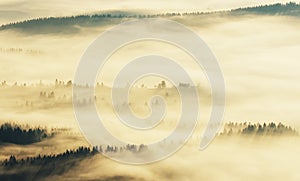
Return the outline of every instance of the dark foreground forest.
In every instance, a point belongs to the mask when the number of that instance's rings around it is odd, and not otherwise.
[[[1,160],[0,167],[0,180],[41,180],[47,178],[51,178],[55,176],[61,176],[63,175],[79,164],[84,160],[88,161],[93,159],[95,155],[99,155],[104,159],[100,153],[115,153],[130,152],[133,154],[137,154],[144,151],[148,147],[145,145],[131,145],[129,144],[122,147],[112,146],[112,145],[89,147],[85,147],[81,146],[76,149],[69,149],[62,153],[44,154],[38,154],[37,156],[31,157],[25,155],[18,159],[15,155],[10,155],[7,159]],[[223,131],[218,136],[224,138],[234,136],[240,138],[246,137],[261,136],[259,137],[267,136],[274,137],[289,136],[298,137],[298,132],[294,129],[281,123],[276,123],[272,122],[268,123],[252,123],[248,122],[240,123],[229,122],[224,125]],[[6,141],[9,144],[19,144],[23,145],[32,143],[48,137],[48,135],[54,135],[41,128],[34,128],[26,129],[19,125],[5,123],[0,126],[0,133],[2,141]],[[120,175],[112,177],[100,178],[103,180],[131,180],[135,178]]]

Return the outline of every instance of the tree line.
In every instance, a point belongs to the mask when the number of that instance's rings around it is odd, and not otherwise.
[[[270,5],[264,5],[252,7],[240,8],[233,10],[230,11],[233,13],[253,13],[264,14],[277,15],[275,14],[283,15],[300,16],[300,3],[298,4],[294,2],[290,2],[285,4],[278,3]]]
[[[139,153],[147,149],[147,146],[142,144],[141,145],[129,144],[125,145],[127,146],[121,146],[121,147],[106,145],[108,146],[95,146],[91,148],[89,147],[85,147],[81,146],[76,149],[72,150],[66,150],[65,152],[57,154],[47,155],[43,155],[39,154],[38,156],[18,159],[13,155],[12,154],[9,158],[2,161],[1,165],[5,167],[11,167],[21,165],[36,165],[47,164],[55,162],[64,162],[64,160],[83,158],[86,158],[94,155],[98,153],[115,153],[126,152]]]
[[[262,123],[249,123],[251,122],[238,123],[228,122],[230,123],[226,123],[223,130],[220,134],[221,136],[227,135],[225,136],[238,135],[265,135],[278,136],[282,135],[293,136],[297,136],[298,132],[290,126],[287,126],[281,123],[273,123],[275,122],[266,123],[260,124]]]
[[[81,158],[93,155],[97,153],[98,152],[94,146],[93,150],[88,147],[80,147],[74,150],[67,150],[64,152],[59,154],[47,155],[43,155],[43,156],[39,154],[38,156],[32,157],[23,158],[18,160],[17,159],[14,155],[12,155],[7,159],[5,159],[2,163],[2,165],[6,167],[10,167],[18,165],[22,165],[26,164],[33,165],[39,165],[53,162],[58,161],[63,161],[67,159],[76,158]]]
[[[76,25],[87,26],[91,26],[99,24],[107,23],[111,23],[112,19],[118,20],[122,19],[135,18],[133,19],[140,18],[150,18],[163,17],[186,16],[192,16],[208,14],[222,14],[222,13],[235,15],[238,14],[250,13],[269,14],[273,15],[276,14],[296,16],[300,16],[300,3],[298,4],[294,2],[290,2],[285,4],[278,3],[274,4],[250,7],[234,9],[226,11],[202,12],[197,11],[195,12],[187,12],[183,13],[177,12],[168,13],[152,14],[139,14],[117,13],[119,12],[113,13],[108,13],[88,15],[82,15],[62,17],[49,17],[32,19],[19,22],[14,22],[7,24],[2,25],[0,28],[2,30],[13,28],[25,28],[32,29],[33,25],[49,26],[53,25],[57,27],[62,25],[62,27]]]

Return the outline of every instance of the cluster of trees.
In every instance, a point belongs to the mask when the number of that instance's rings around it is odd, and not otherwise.
[[[141,152],[147,149],[147,146],[143,144],[139,145],[131,144],[127,144],[126,146],[120,147],[107,145],[106,148],[101,146],[100,147],[96,147],[97,150],[101,153],[107,153],[120,152],[127,151],[135,153]]]
[[[28,85],[25,83],[21,83],[18,85],[18,82],[14,82],[13,84],[8,84],[6,80],[5,80],[1,82],[0,81],[0,86],[7,87],[11,86],[11,85],[15,87],[15,86],[22,86],[26,87]]]
[[[53,91],[49,93],[46,93],[46,91],[41,91],[40,94],[40,98],[55,98],[55,93]]]
[[[5,123],[0,126],[0,142],[10,143],[19,144],[26,145],[24,144],[29,144],[33,143],[38,142],[50,136],[45,129],[39,128],[29,129],[25,129],[18,125],[14,125],[9,123]]]
[[[219,135],[225,135],[229,136],[234,134],[249,135],[282,135],[297,136],[298,132],[290,126],[282,125],[284,124],[280,123],[276,124],[275,122],[259,124],[261,123],[246,123],[248,122],[240,123],[235,123],[232,122],[225,124],[223,132]]]
[[[0,48],[0,52],[21,52],[24,50],[21,48]]]
[[[92,99],[92,97],[88,98],[75,98],[75,100],[74,104],[77,106],[83,107],[92,105],[96,100],[97,98],[95,95]]]
[[[1,86],[7,86],[7,82],[4,80],[5,81],[1,82]]]
[[[25,102],[26,103],[18,105],[21,107],[32,108],[46,108],[55,107],[61,105],[71,104],[71,98],[66,96],[66,94],[65,94],[61,96],[56,96],[55,92],[53,91],[48,92],[44,91],[40,91],[39,95],[39,99],[41,99],[37,101],[33,100],[34,101],[25,100]]]
[[[40,54],[43,53],[39,50],[30,49],[14,48],[1,48],[0,46],[0,52],[4,52],[15,53],[20,53],[35,54]]]
[[[71,80],[70,80],[65,83],[64,81],[56,79],[55,82],[55,87],[60,87],[64,86],[71,87],[73,85]]]
[[[51,178],[50,180],[57,180],[56,175],[62,175],[77,165],[82,160],[91,157],[98,152],[94,149],[91,149],[87,147],[79,147],[78,149],[72,150],[67,150],[64,152],[59,154],[45,155],[39,155],[34,157],[30,157],[19,159],[12,155],[7,159],[0,163],[0,180],[48,180],[47,178]],[[53,176],[56,178],[52,178]]]
[[[24,105],[21,106],[29,107],[33,107],[33,102],[31,101],[26,100]]]
[[[179,87],[190,88],[192,86],[188,83],[179,83]]]
[[[166,88],[166,82],[164,81],[160,81],[162,82],[158,84],[157,88],[161,88],[162,89]]]
[[[54,85],[54,88],[65,87],[71,87],[73,84],[71,80],[67,81],[60,80],[56,79],[54,83],[55,84],[44,84],[42,80],[41,80],[37,83],[28,84],[28,85],[25,83],[11,82],[9,83],[5,80],[4,80],[0,82],[0,86],[23,86],[27,87],[26,86],[30,87],[30,86],[34,87],[39,86],[44,86],[48,88],[49,88],[49,86],[53,87]]]

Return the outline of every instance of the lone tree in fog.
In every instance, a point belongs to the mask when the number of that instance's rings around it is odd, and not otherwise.
[[[67,87],[73,86],[72,85],[72,81],[70,79],[67,83]]]
[[[161,87],[164,88],[166,88],[166,82],[163,80],[161,83]]]

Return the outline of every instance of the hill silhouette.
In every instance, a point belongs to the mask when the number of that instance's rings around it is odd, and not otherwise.
[[[0,31],[7,30],[15,30],[20,31],[24,33],[37,34],[49,34],[66,33],[71,34],[80,32],[82,27],[94,27],[108,25],[112,25],[120,23],[131,19],[146,18],[166,17],[181,16],[197,16],[214,14],[215,15],[245,15],[249,14],[268,15],[279,15],[300,17],[300,4],[289,2],[291,3],[282,4],[278,3],[276,4],[256,6],[254,7],[249,7],[234,9],[227,11],[203,12],[172,13],[158,14],[135,14],[131,12],[126,12],[116,11],[108,12],[100,14],[84,15],[71,16],[65,17],[52,17],[40,18],[5,24],[0,27]]]
[[[95,155],[101,152],[116,152],[129,151],[135,153],[142,151],[145,146],[143,145],[138,146],[136,145],[128,145],[124,147],[107,146],[106,149],[99,147],[84,147],[82,146],[72,150],[67,150],[62,153],[47,155],[40,155],[33,157],[29,157],[18,159],[13,155],[1,162],[0,167],[0,180],[43,180],[46,178],[50,178],[54,176],[60,176],[67,172],[79,164],[83,160],[92,158]],[[128,176],[121,176],[118,175],[110,177],[104,177],[99,180],[133,180],[135,179]]]
[[[44,179],[48,177],[57,175],[61,175],[70,169],[75,166],[81,161],[92,156],[96,153],[96,149],[91,149],[87,147],[80,147],[74,150],[67,150],[63,153],[51,155],[39,155],[35,157],[30,157],[18,159],[13,155],[10,156],[9,159],[4,160],[1,165],[0,180],[39,180]]]

